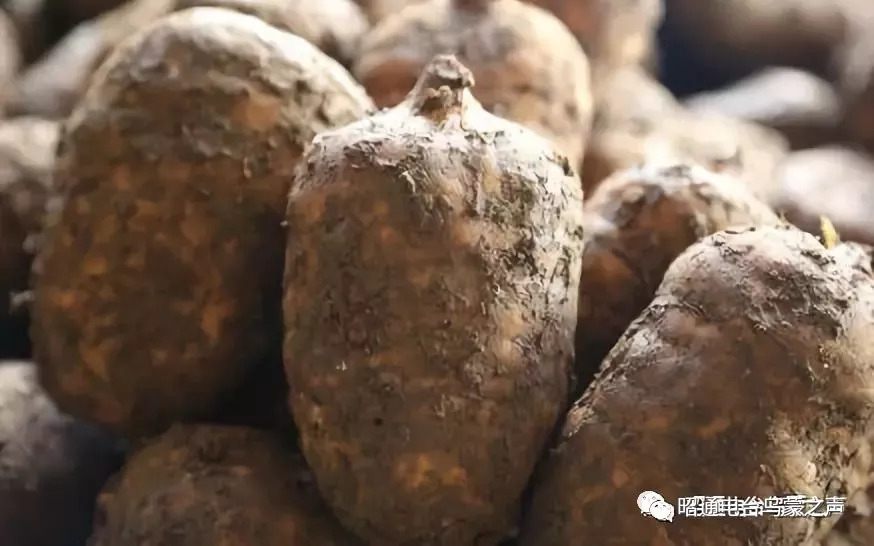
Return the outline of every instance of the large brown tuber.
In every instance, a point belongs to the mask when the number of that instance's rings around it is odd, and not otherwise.
[[[93,546],[354,546],[360,543],[340,527],[318,496],[309,473],[301,457],[288,449],[285,444],[267,433],[238,427],[200,426],[176,426],[135,453],[101,496],[96,530],[89,544]]]
[[[545,10],[516,0],[430,0],[405,9],[376,27],[366,36],[354,71],[378,106],[393,106],[399,103],[412,88],[423,68],[435,54],[453,54],[472,71],[478,83],[477,97],[486,110],[534,130],[552,141],[577,167],[582,157],[586,135],[589,129],[592,107],[588,60],[573,36],[559,20]]]
[[[12,303],[28,289],[30,270],[36,243],[42,230],[47,200],[50,194],[51,178],[60,126],[55,122],[32,118],[19,118],[0,122],[0,357],[24,358],[30,352],[25,309]]]
[[[289,200],[284,309],[286,330],[284,357],[291,390],[291,405],[304,450],[323,495],[344,523],[373,545],[495,545],[515,520],[519,500],[535,464],[567,400],[572,359],[582,232],[582,198],[577,177],[547,141],[525,128],[487,113],[469,92],[474,77],[452,56],[438,56],[428,65],[413,91],[399,106],[349,126],[317,136],[293,184]]]
[[[835,146],[829,146],[795,152],[783,162],[778,173],[780,191],[774,203],[774,208],[797,226],[811,233],[819,234],[822,216],[829,219],[843,239],[874,245],[874,158],[853,149]]]
[[[360,40],[369,27],[367,19],[358,5],[352,0],[176,0],[176,10],[204,6],[222,7],[256,16],[276,27],[294,34],[306,40],[346,66],[350,65],[359,45]]]
[[[685,517],[680,513],[679,496],[716,495],[765,498],[793,494],[818,497],[851,496],[869,483],[874,383],[874,279],[869,266],[861,267],[856,254],[827,249],[812,236],[790,226],[750,228],[717,233],[688,248],[669,268],[653,302],[631,326],[607,357],[603,370],[568,415],[560,443],[548,459],[537,482],[522,533],[522,546],[577,546],[583,536],[587,543],[606,546],[631,544],[717,546],[813,544],[827,532],[837,517]],[[642,516],[635,503],[639,493],[655,490],[678,510],[671,524]]]
[[[121,444],[92,425],[77,421],[61,413],[39,386],[36,366],[30,362],[0,361],[0,543],[10,546],[67,546],[84,544],[91,531],[92,518],[98,493],[106,480],[121,464],[123,455]]]
[[[303,40],[250,16],[216,8],[196,8],[170,15],[138,34],[114,52],[95,76],[95,82],[66,124],[54,181],[63,195],[63,207],[51,216],[35,282],[33,338],[47,388],[65,410],[133,435],[160,431],[171,422],[208,415],[279,339],[284,210],[289,183],[302,151],[316,133],[361,118],[373,104],[342,67]]]
[[[768,207],[753,196],[741,182],[733,178],[712,173],[700,167],[675,165],[668,167],[641,167],[617,173],[603,182],[586,202],[584,210],[586,225],[579,298],[576,353],[578,377],[584,384],[590,380],[607,354],[633,320],[649,305],[668,267],[685,249],[707,235],[734,226],[780,224],[780,219]]]

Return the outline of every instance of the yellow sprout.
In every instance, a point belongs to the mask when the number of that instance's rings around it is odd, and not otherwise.
[[[828,249],[834,248],[836,246],[840,243],[840,236],[832,223],[826,216],[820,216],[820,229],[821,229],[823,245]]]

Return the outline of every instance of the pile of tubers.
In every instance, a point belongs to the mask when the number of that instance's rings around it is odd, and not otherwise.
[[[0,0],[0,546],[870,546],[874,541],[874,59],[874,12],[859,0]],[[680,498],[707,495],[762,499],[792,495],[842,501],[828,517],[705,517],[641,514],[640,494],[651,490],[676,509]]]

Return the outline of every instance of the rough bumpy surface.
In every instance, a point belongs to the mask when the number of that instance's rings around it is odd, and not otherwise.
[[[32,118],[19,118],[0,122],[0,357],[25,357],[29,352],[26,314],[23,309],[13,307],[12,303],[16,295],[27,290],[34,248],[44,221],[46,203],[50,190],[51,176],[55,158],[55,150],[59,133],[59,125],[54,122]]]
[[[715,114],[699,114],[686,112],[668,91],[639,69],[624,68],[605,75],[597,89],[594,120],[581,173],[585,194],[590,195],[600,182],[615,172],[646,163],[655,164],[692,163],[713,171],[737,177],[747,184],[756,195],[767,202],[771,201],[777,186],[774,179],[779,163],[789,151],[787,140],[775,131],[756,124]]]
[[[546,140],[513,123],[486,113],[469,92],[472,75],[452,57],[440,57],[431,63],[406,101],[396,108],[316,138],[292,187],[288,211],[289,237],[285,277],[285,363],[292,390],[291,404],[305,453],[324,496],[347,526],[375,545],[495,545],[515,519],[518,502],[535,463],[568,399],[582,234],[580,182]]]
[[[585,204],[584,213],[586,224],[580,290],[576,356],[578,376],[584,383],[591,379],[603,359],[634,319],[649,305],[668,267],[686,248],[706,236],[732,226],[761,225],[778,225],[781,221],[767,206],[754,197],[739,180],[712,173],[702,168],[676,165],[669,167],[644,167],[617,173],[601,184]]]
[[[357,546],[359,542],[342,530],[318,496],[302,458],[269,434],[244,428],[208,426],[176,426],[135,454],[101,496],[95,533],[89,544],[93,546],[140,546],[148,544],[167,546]]]
[[[489,112],[523,125],[550,139],[571,161],[575,169],[580,164],[591,119],[592,104],[588,60],[576,40],[559,20],[545,10],[514,0],[431,0],[411,7],[379,24],[365,39],[354,71],[378,106],[393,106],[399,103],[412,88],[423,68],[435,54],[453,54],[472,71],[478,84],[477,99]]]
[[[634,507],[641,491],[655,490],[676,507],[678,496],[713,495],[766,498],[773,495],[850,496],[868,484],[871,457],[869,441],[874,403],[874,280],[854,255],[827,250],[812,236],[791,227],[769,227],[719,232],[692,246],[670,266],[653,302],[626,332],[606,360],[601,374],[568,414],[562,439],[540,474],[522,533],[522,546],[577,546],[581,540],[604,546],[634,544],[716,546],[770,545],[795,546],[822,538],[836,518],[676,518],[669,525],[644,516]]]
[[[207,415],[278,340],[284,231],[281,226],[289,183],[303,149],[317,132],[358,119],[372,106],[367,96],[340,65],[303,40],[249,16],[218,8],[196,8],[168,16],[119,48],[95,76],[95,82],[66,125],[54,180],[64,199],[58,211],[51,214],[35,286],[33,338],[47,388],[63,409],[130,434],[157,432],[171,422]]]
[[[780,192],[773,207],[795,225],[811,233],[819,234],[822,216],[829,219],[837,230],[842,239],[870,244],[874,244],[874,161],[866,154],[856,150],[835,146],[800,151],[792,154],[783,162],[778,173]]]
[[[175,0],[177,9],[182,9],[201,6],[212,6],[226,8],[256,16],[274,26],[292,33],[306,40],[348,67],[357,51],[360,40],[369,27],[367,19],[358,5],[352,0]]]
[[[92,425],[76,421],[60,413],[38,385],[36,365],[28,362],[0,361],[0,536],[3,544],[18,546],[67,546],[84,544],[91,531],[92,516],[98,494],[106,479],[120,466],[123,456],[120,444]]]

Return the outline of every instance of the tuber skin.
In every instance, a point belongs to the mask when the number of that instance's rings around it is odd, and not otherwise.
[[[144,545],[181,546],[360,546],[359,542],[340,527],[318,496],[302,457],[288,449],[284,443],[269,433],[238,427],[176,425],[163,435],[151,441],[130,458],[120,473],[101,495],[96,530],[88,546],[140,546]]]
[[[176,10],[202,6],[211,6],[229,9],[256,16],[274,26],[303,38],[346,66],[350,66],[361,39],[369,27],[368,21],[361,9],[353,0],[176,0]]]
[[[839,136],[839,126],[842,115],[841,101],[832,85],[823,79],[811,73],[787,67],[773,67],[758,72],[723,89],[699,94],[684,100],[685,107],[696,113],[713,113],[761,124],[784,134],[792,149],[806,149],[837,140]]]
[[[93,425],[75,420],[59,411],[38,384],[36,365],[25,361],[0,361],[0,536],[3,544],[18,546],[60,546],[83,545],[91,532],[92,518],[98,493],[109,476],[118,469],[123,459],[123,445]]]
[[[281,339],[281,290],[285,201],[295,166],[315,133],[361,118],[373,105],[344,68],[303,40],[250,16],[216,8],[196,8],[169,15],[120,46],[95,75],[94,83],[65,126],[54,177],[62,201],[49,216],[45,243],[36,264],[32,335],[45,386],[64,410],[134,437],[160,432],[173,422],[208,417]]]
[[[788,225],[728,230],[713,235],[690,247],[670,266],[654,300],[626,332],[607,357],[601,373],[568,414],[559,445],[552,451],[535,483],[530,510],[523,522],[521,546],[576,546],[583,536],[588,543],[607,546],[631,544],[717,546],[817,544],[837,518],[692,518],[678,515],[670,525],[640,515],[635,500],[641,491],[655,490],[676,507],[678,497],[695,495],[758,496],[851,496],[870,483],[872,402],[874,370],[874,278],[843,254],[825,248],[812,236]]]
[[[592,106],[588,60],[574,37],[556,17],[542,9],[516,0],[431,0],[410,6],[376,26],[365,38],[353,71],[379,107],[389,107],[398,104],[412,88],[422,70],[435,54],[453,54],[471,70],[478,83],[477,98],[487,111],[532,129],[550,140],[576,167],[581,161],[591,120]]]
[[[832,222],[842,239],[874,245],[874,220],[871,213],[874,208],[874,160],[868,154],[836,145],[794,152],[782,163],[777,177],[780,184],[780,191],[773,206],[792,223],[808,232],[816,234],[820,232],[821,217],[825,216]]]
[[[51,191],[51,178],[59,132],[59,124],[51,121],[33,118],[19,118],[0,122],[0,358],[28,358],[31,345],[28,338],[26,309],[13,304],[29,287],[29,277],[34,250],[43,226],[46,203]]]
[[[577,375],[581,387],[589,383],[604,358],[635,318],[649,305],[668,267],[686,248],[708,235],[733,226],[760,225],[777,225],[782,222],[773,211],[760,201],[739,180],[713,173],[696,166],[674,165],[669,167],[645,166],[616,173],[599,186],[584,206],[585,238],[579,296],[576,347]]]
[[[323,496],[344,524],[374,546],[496,545],[516,520],[519,501],[534,466],[568,399],[582,242],[582,198],[578,180],[564,158],[532,131],[487,113],[471,94],[474,76],[452,56],[437,56],[426,68],[412,92],[401,105],[349,126],[317,135],[295,178],[289,198],[284,308],[285,324],[284,360],[291,389],[290,403],[303,449]]]

